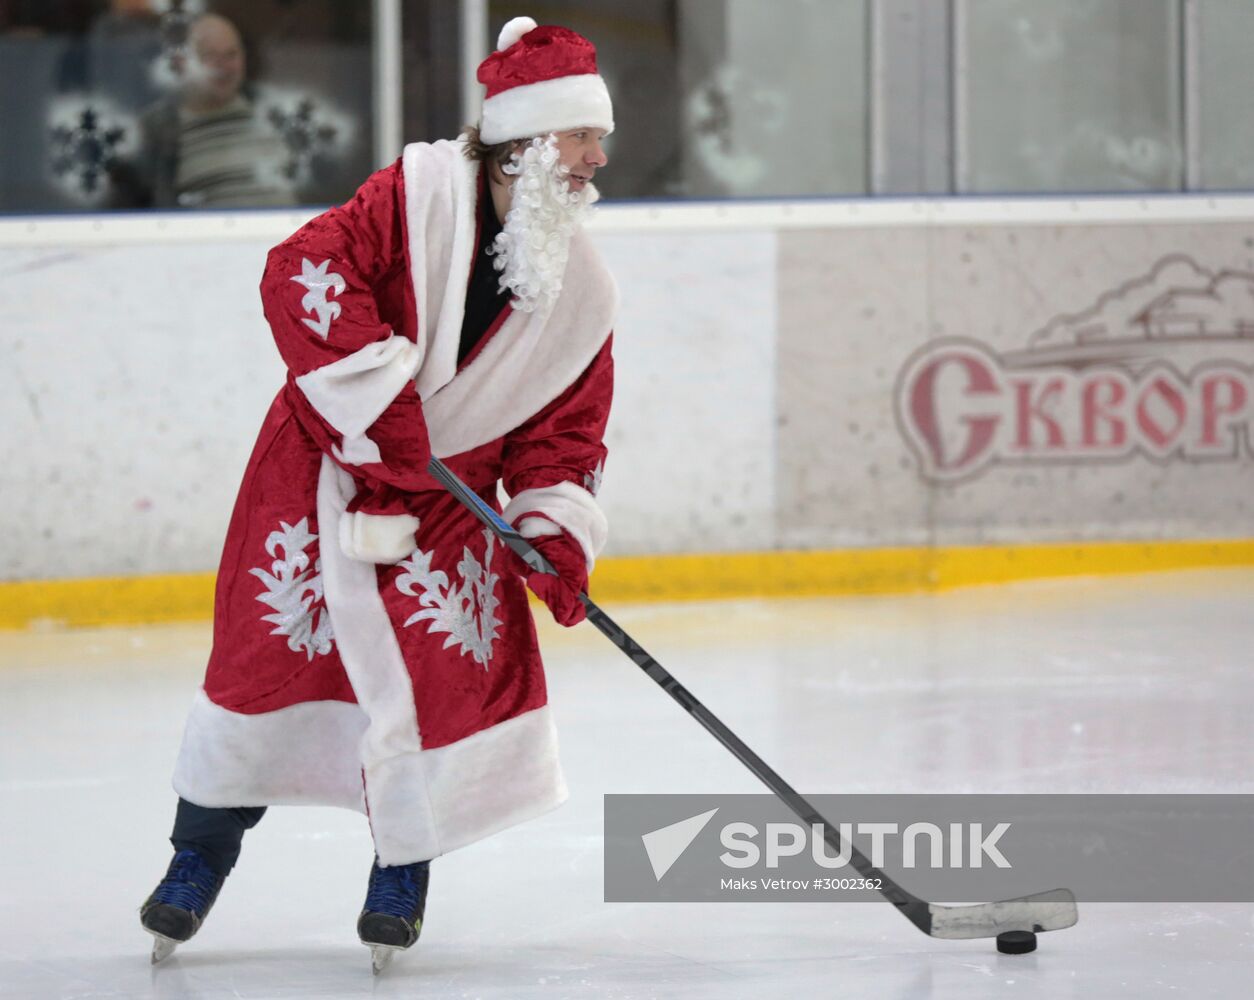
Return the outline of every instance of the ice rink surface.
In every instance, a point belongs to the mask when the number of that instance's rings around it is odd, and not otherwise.
[[[423,940],[376,980],[354,930],[372,856],[364,818],[336,810],[275,808],[248,837],[242,858],[201,933],[163,966],[149,967],[150,937],[138,926],[137,907],[165,869],[174,800],[168,779],[187,707],[199,680],[211,636],[208,624],[69,632],[0,633],[0,908],[0,998],[532,998],[763,998],[809,996],[947,998],[1246,997],[1254,980],[1254,905],[1082,905],[1076,928],[1043,936],[1033,956],[1000,956],[990,942],[938,942],[920,934],[886,904],[609,904],[602,902],[602,794],[609,792],[756,792],[761,788],[743,767],[593,629],[541,627],[572,800],[549,816],[435,861]],[[1036,582],[927,595],[608,608],[638,640],[801,792],[1254,792],[1254,571],[1227,570]]]

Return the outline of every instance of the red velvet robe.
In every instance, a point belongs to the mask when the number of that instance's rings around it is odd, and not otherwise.
[[[604,542],[605,524],[594,497],[606,453],[602,441],[612,393],[610,331],[617,298],[611,278],[583,233],[573,238],[561,296],[548,312],[504,314],[460,367],[456,358],[476,225],[477,165],[463,158],[460,141],[410,145],[399,163],[372,176],[349,203],[323,214],[271,251],[260,288],[265,312],[290,375],[263,423],[231,519],[217,583],[213,652],[186,729],[173,783],[180,796],[205,807],[317,802],[368,811],[379,857],[387,865],[428,859],[550,809],[566,797],[540,657],[523,581],[507,571],[507,552],[425,472],[429,454],[436,454],[499,510],[498,481],[512,498],[505,517],[528,513],[525,534],[565,531],[580,543],[590,564]]]

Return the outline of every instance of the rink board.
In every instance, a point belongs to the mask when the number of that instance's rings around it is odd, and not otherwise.
[[[1024,551],[1093,553],[1112,541],[1167,555],[1115,559],[1117,571],[1176,564],[1181,541],[1206,552],[1217,539],[1227,562],[1248,560],[1254,485],[1254,199],[1174,198],[770,202],[607,206],[593,226],[622,293],[615,337],[617,388],[602,501],[613,530],[597,586],[632,597],[905,589],[1056,572],[1057,565],[1105,566],[1103,559],[1024,555]],[[0,442],[4,545],[0,565],[12,619],[65,618],[65,604],[94,604],[99,615],[147,621],[153,593],[171,607],[203,609],[236,488],[262,417],[283,377],[255,291],[267,249],[302,221],[300,214],[262,213],[0,220],[0,257],[21,290],[0,300],[0,406],[9,433]],[[974,547],[981,552],[972,571],[940,570]]]
[[[1028,579],[1254,565],[1254,540],[1217,540],[1189,542],[1140,542],[1061,545],[769,552],[607,558],[599,563],[591,583],[591,595],[602,603],[688,601],[753,597],[796,597],[919,592]],[[134,577],[0,582],[0,629],[112,625],[205,620],[212,616],[215,577],[211,572]]]

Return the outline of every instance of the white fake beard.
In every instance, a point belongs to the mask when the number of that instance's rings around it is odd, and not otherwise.
[[[511,186],[511,208],[489,252],[494,255],[494,267],[502,273],[498,287],[510,290],[514,297],[513,308],[526,312],[550,308],[559,296],[569,256],[569,244],[574,232],[587,219],[598,196],[591,182],[578,192],[570,190],[567,179],[569,169],[560,165],[556,137],[552,134],[546,138],[535,138],[502,167],[503,172],[515,178]]]

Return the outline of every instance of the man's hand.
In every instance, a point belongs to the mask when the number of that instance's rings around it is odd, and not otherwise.
[[[542,536],[530,539],[531,544],[544,556],[557,572],[558,577],[534,571],[512,552],[516,565],[516,572],[525,577],[527,585],[546,605],[557,622],[567,628],[584,620],[587,615],[578,595],[586,591],[588,584],[587,562],[582,547],[564,530],[561,534]]]

